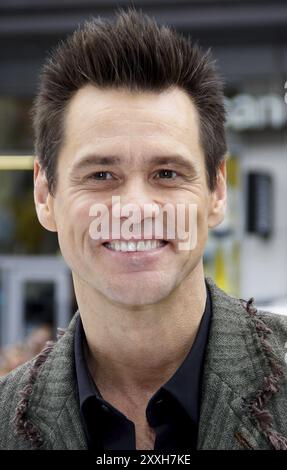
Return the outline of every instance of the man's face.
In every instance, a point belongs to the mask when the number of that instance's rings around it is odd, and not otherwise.
[[[177,87],[161,94],[148,92],[133,94],[123,90],[101,90],[91,85],[87,85],[76,93],[69,104],[65,122],[65,139],[58,159],[56,192],[54,198],[48,193],[44,205],[39,203],[39,194],[44,192],[45,178],[35,162],[35,197],[38,215],[42,225],[51,230],[57,230],[61,252],[76,279],[83,285],[97,291],[110,300],[127,305],[140,305],[157,303],[171,295],[179,284],[194,272],[201,262],[209,227],[217,225],[222,219],[224,210],[225,184],[225,166],[221,167],[219,180],[216,191],[210,194],[207,184],[203,150],[200,146],[198,113],[190,98]],[[90,227],[93,218],[89,214],[92,206],[97,203],[104,204],[111,215],[112,207],[112,196],[120,196],[121,205],[132,203],[143,209],[145,205],[153,203],[161,207],[168,203],[175,207],[183,203],[187,214],[191,203],[197,206],[197,244],[192,250],[179,250],[178,239],[169,240],[164,246],[149,251],[131,252],[113,251],[104,244],[107,240],[91,238]],[[166,160],[162,163],[154,157],[162,157]],[[121,223],[127,218],[122,216]]]

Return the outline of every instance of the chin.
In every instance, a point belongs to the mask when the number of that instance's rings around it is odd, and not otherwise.
[[[106,298],[123,305],[130,306],[142,306],[150,304],[156,304],[168,296],[172,290],[169,286],[168,282],[150,277],[149,279],[135,279],[127,281],[127,279],[121,279],[120,283],[118,278],[116,283],[110,282],[104,286],[102,283],[101,289],[102,293]]]

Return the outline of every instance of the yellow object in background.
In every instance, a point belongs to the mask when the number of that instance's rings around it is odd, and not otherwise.
[[[19,155],[15,156],[9,155],[1,155],[0,158],[0,170],[31,170],[33,169],[34,157],[30,155],[23,155],[25,156]]]
[[[227,208],[224,221],[217,227],[210,231],[204,266],[206,275],[213,277],[216,283],[219,287],[230,295],[237,296],[240,294],[240,226],[241,222],[240,205],[240,163],[239,158],[235,155],[229,155],[227,159],[227,189],[228,193],[227,202]]]
[[[214,263],[215,261],[215,281],[218,286],[223,290],[227,290],[227,279],[225,265],[223,250],[221,246],[218,246],[216,249]]]

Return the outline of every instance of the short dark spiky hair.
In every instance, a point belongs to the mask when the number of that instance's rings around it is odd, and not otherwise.
[[[123,88],[135,92],[150,91],[159,93],[175,86],[187,92],[197,107],[200,119],[200,137],[205,159],[208,184],[211,191],[215,188],[216,177],[219,164],[226,154],[225,123],[222,83],[218,76],[209,51],[205,52],[196,44],[169,26],[158,25],[154,19],[131,7],[126,10],[118,9],[114,22],[99,17],[89,19],[55,48],[46,61],[41,72],[39,90],[32,108],[33,123],[35,135],[35,152],[46,175],[50,193],[54,194],[56,187],[57,159],[64,135],[64,116],[70,99],[80,88],[89,83],[101,88]]]

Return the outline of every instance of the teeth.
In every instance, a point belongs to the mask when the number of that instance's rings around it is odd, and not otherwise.
[[[145,243],[144,241],[140,241],[138,242],[137,243],[137,251],[144,251],[145,249]]]
[[[121,241],[109,242],[105,243],[105,246],[110,249],[116,251],[128,252],[142,251],[146,251],[158,248],[165,245],[165,242],[162,240],[141,240],[137,242],[133,241]]]
[[[126,251],[136,251],[136,243],[134,242],[128,242],[128,250]]]

